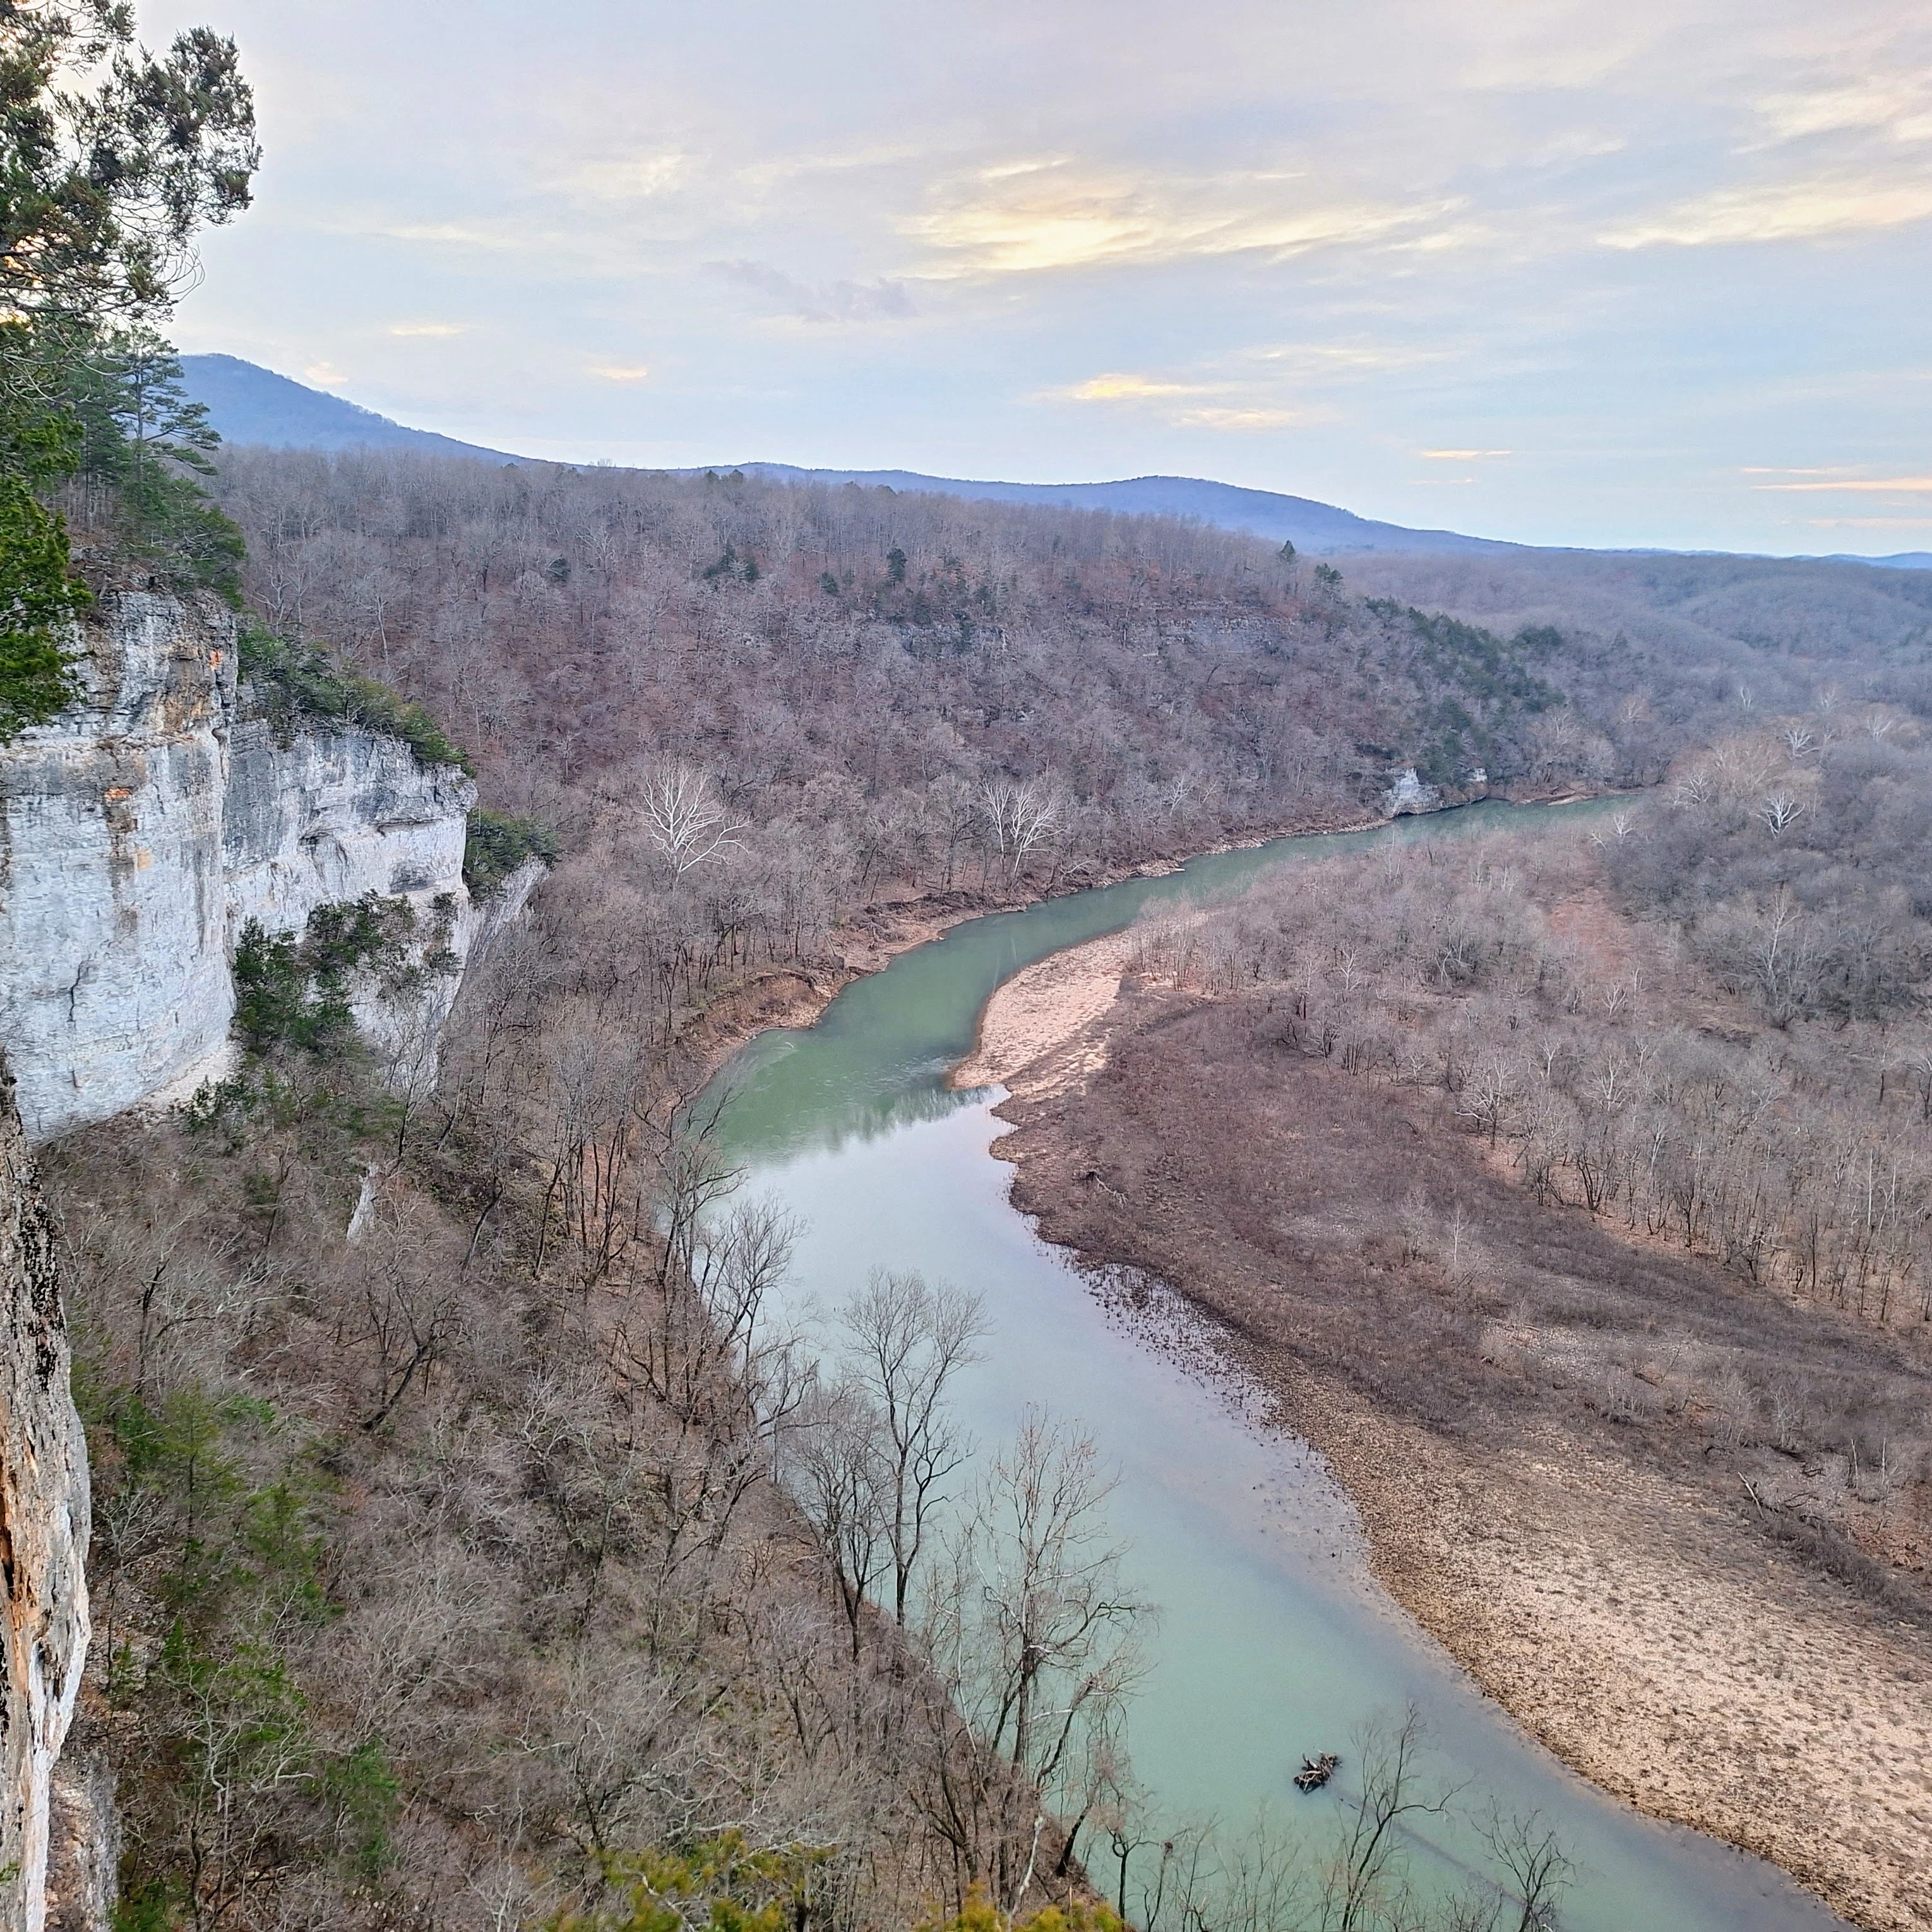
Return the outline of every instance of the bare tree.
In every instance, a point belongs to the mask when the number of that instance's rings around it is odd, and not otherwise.
[[[884,1419],[866,1391],[850,1383],[814,1390],[808,1396],[791,1436],[786,1471],[790,1487],[810,1522],[830,1564],[848,1626],[850,1653],[855,1663],[861,1654],[865,1613],[875,1586],[892,1567],[892,1553],[880,1502],[891,1486],[880,1445],[885,1433]]]
[[[988,782],[982,788],[979,807],[990,856],[997,860],[1004,890],[1012,890],[1030,856],[1045,844],[1060,823],[1063,808],[1053,788],[1046,780],[1035,778],[1018,782],[1003,779]]]
[[[890,1557],[892,1616],[904,1628],[913,1583],[943,1493],[941,1486],[971,1452],[971,1442],[948,1411],[946,1398],[958,1372],[977,1358],[974,1344],[988,1332],[978,1297],[943,1282],[930,1287],[920,1275],[874,1270],[864,1289],[842,1313],[856,1382],[869,1400],[881,1435],[875,1458],[879,1490],[877,1507]]]
[[[710,772],[682,759],[664,758],[652,761],[644,770],[637,805],[647,842],[677,878],[742,844],[746,822],[732,819]]]
[[[1409,1888],[1407,1870],[1407,1840],[1423,1818],[1447,1812],[1454,1792],[1421,1783],[1424,1728],[1419,1710],[1412,1704],[1393,1730],[1373,1722],[1359,1728],[1354,1738],[1358,1786],[1354,1803],[1346,1817],[1330,1860],[1327,1889],[1336,1932],[1360,1932],[1402,1912]]]
[[[933,1751],[923,1802],[936,1827],[955,1846],[969,1881],[987,1883],[1002,1911],[1016,1912],[1036,1881],[1041,1839],[1052,1816],[1074,1820],[1088,1815],[1100,1770],[1118,1777],[1118,1732],[1126,1700],[1142,1670],[1136,1630],[1150,1610],[1127,1593],[1120,1572],[1124,1550],[1108,1534],[1106,1508],[1114,1484],[1090,1438],[1036,1409],[1028,1411],[1016,1440],[986,1471],[971,1509],[952,1538],[944,1576],[934,1588],[921,1630],[934,1670]]]

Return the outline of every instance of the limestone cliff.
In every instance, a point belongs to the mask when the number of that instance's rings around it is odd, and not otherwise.
[[[1399,770],[1392,783],[1381,795],[1384,818],[1426,814],[1460,806],[1491,796],[1486,771],[1480,766],[1469,767],[1456,784],[1442,787],[1423,779],[1413,766]]]
[[[60,1295],[51,1221],[38,1189],[4,1058],[0,1058],[0,1602],[4,1607],[4,1684],[0,1684],[0,1932],[40,1932],[45,1924],[53,1769],[74,1711],[90,1629],[84,1568],[90,1532],[88,1474],[83,1433],[69,1392],[70,1354]]]
[[[446,958],[412,1008],[371,1007],[358,1016],[392,1057],[422,1064],[482,919],[461,879],[466,821],[475,788],[454,766],[423,767],[405,744],[359,728],[301,728],[283,740],[240,702],[232,616],[212,598],[191,604],[138,584],[109,592],[83,633],[82,697],[57,718],[0,749],[0,1043],[12,1056],[28,1138],[43,1141],[154,1096],[180,1097],[224,1066],[235,1000],[229,962],[242,925],[257,918],[270,933],[299,931],[315,907],[373,892],[408,897]]]

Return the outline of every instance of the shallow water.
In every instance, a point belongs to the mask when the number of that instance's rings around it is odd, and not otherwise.
[[[1564,1904],[1564,1924],[1577,1932],[1784,1932],[1841,1923],[1771,1867],[1692,1832],[1653,1825],[1587,1785],[1522,1734],[1368,1579],[1352,1511],[1317,1457],[1294,1439],[1256,1425],[1253,1402],[1196,1352],[1150,1346],[1143,1321],[1130,1331],[1006,1200],[1010,1170],[988,1156],[999,1093],[950,1093],[944,1076],[972,1046],[979,1012],[996,986],[1022,968],[1066,946],[1123,927],[1147,904],[1229,896],[1270,868],[1395,838],[1443,841],[1496,827],[1572,822],[1592,806],[1478,808],[1373,831],[1293,840],[1201,860],[1180,871],[970,922],[846,989],[812,1029],[760,1035],[719,1076],[731,1092],[719,1124],[726,1152],[806,1223],[790,1294],[794,1313],[836,1306],[877,1266],[918,1270],[978,1292],[993,1324],[980,1361],[961,1382],[957,1406],[982,1442],[1007,1438],[1029,1403],[1077,1420],[1121,1472],[1111,1513],[1131,1546],[1129,1580],[1162,1613],[1130,1725],[1135,1769],[1174,1821],[1212,1816],[1237,1826],[1265,1804],[1290,1826],[1320,1822],[1343,1794],[1299,1798],[1288,1780],[1303,1751],[1342,1749],[1359,1722],[1414,1701],[1426,1717],[1440,1772],[1516,1813],[1538,1810],[1558,1829],[1584,1876]],[[1453,1831],[1418,1855],[1445,1872],[1470,1849]]]

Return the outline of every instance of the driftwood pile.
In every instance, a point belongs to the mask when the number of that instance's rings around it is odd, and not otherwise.
[[[1339,1765],[1340,1757],[1334,1753],[1324,1753],[1312,1758],[1304,1756],[1300,1770],[1294,1776],[1293,1781],[1298,1788],[1306,1793],[1320,1790],[1328,1783]]]

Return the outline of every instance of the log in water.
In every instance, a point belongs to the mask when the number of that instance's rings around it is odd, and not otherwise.
[[[1574,1932],[1810,1932],[1842,1923],[1769,1865],[1690,1831],[1654,1824],[1587,1784],[1531,1740],[1373,1584],[1348,1502],[1306,1446],[1258,1426],[1241,1390],[1122,1324],[1006,1200],[1008,1171],[989,1156],[997,1094],[950,1092],[944,1076],[972,1047],[979,1012],[999,983],[1036,959],[1125,926],[1148,904],[1230,896],[1271,867],[1381,842],[1570,821],[1603,806],[1480,807],[1366,832],[1300,838],[1200,860],[1182,870],[970,922],[845,990],[813,1029],[760,1035],[719,1076],[731,1093],[720,1124],[727,1153],[806,1222],[791,1288],[794,1312],[837,1306],[878,1265],[951,1280],[982,1295],[994,1330],[959,1394],[959,1408],[982,1443],[1008,1438],[1029,1403],[1077,1420],[1122,1472],[1112,1514],[1132,1547],[1130,1580],[1162,1613],[1147,1646],[1155,1666],[1132,1708],[1130,1739],[1136,1771],[1174,1821],[1214,1816],[1234,1831],[1269,1804],[1286,1828],[1312,1832],[1349,1788],[1346,1762],[1327,1791],[1299,1800],[1291,1782],[1305,1754],[1337,1748],[1364,1718],[1419,1705],[1444,1773],[1517,1813],[1540,1812],[1583,1872],[1562,1918]],[[1436,1869],[1448,1873],[1472,1848],[1451,1834],[1436,1847]]]

